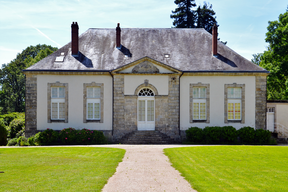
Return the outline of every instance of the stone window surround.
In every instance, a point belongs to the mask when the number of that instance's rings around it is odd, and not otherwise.
[[[225,84],[224,87],[224,123],[239,123],[244,124],[245,122],[245,84],[238,84],[234,83],[232,84]],[[228,120],[228,88],[241,88],[241,120]]]
[[[59,123],[68,123],[68,91],[68,83],[61,83],[58,81],[55,83],[47,83],[47,113],[47,117],[48,123],[54,123],[52,122]],[[65,91],[65,120],[52,120],[51,117],[51,88],[54,87],[64,87]]]
[[[104,100],[103,102],[104,96],[104,84],[102,83],[98,83],[92,82],[90,83],[83,83],[83,123],[103,123],[104,115]],[[90,87],[100,87],[101,90],[100,95],[100,108],[101,106],[100,120],[87,120],[87,88]]]
[[[198,84],[190,84],[190,91],[189,89],[190,95],[190,123],[210,123],[210,84],[203,84],[200,82],[196,83]],[[195,87],[205,87],[206,89],[206,120],[193,120],[193,88]]]

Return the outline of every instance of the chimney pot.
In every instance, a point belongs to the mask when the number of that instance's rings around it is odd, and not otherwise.
[[[117,23],[116,32],[116,48],[120,48],[121,46],[121,32],[120,23]]]
[[[217,51],[217,40],[218,32],[218,28],[216,24],[215,23],[212,29],[212,50],[213,56],[216,56],[218,54]]]
[[[78,56],[79,48],[78,44],[79,40],[79,36],[78,34],[79,28],[77,22],[72,22],[71,29],[71,45],[72,55],[77,56]]]

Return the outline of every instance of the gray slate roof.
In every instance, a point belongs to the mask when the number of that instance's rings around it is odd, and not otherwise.
[[[209,71],[213,72],[218,71],[245,72],[268,72],[241,56],[225,45],[218,41],[218,57],[212,56],[212,35],[203,29],[148,28],[121,28],[121,50],[116,48],[116,29],[105,29],[91,28],[79,36],[79,46],[80,56],[77,58],[71,55],[71,43],[67,44],[55,52],[27,69],[28,70],[89,70],[110,71],[147,56],[153,59],[182,71]],[[62,52],[65,56],[63,62],[55,62],[56,57],[58,61]],[[165,58],[163,54],[169,54],[171,58]],[[131,57],[125,55],[129,55],[130,52]]]

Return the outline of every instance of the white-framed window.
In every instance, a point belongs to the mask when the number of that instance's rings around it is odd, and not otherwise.
[[[206,120],[207,118],[207,112],[206,107],[207,109],[206,102],[206,87],[193,87],[193,120]]]
[[[87,116],[87,120],[100,120],[101,118],[101,87],[87,87]]]
[[[234,87],[236,88],[227,88],[227,95],[228,103],[227,107],[228,107],[227,111],[228,115],[228,120],[241,120],[242,113],[241,109],[242,109],[241,105],[242,95],[241,90],[242,92],[242,88],[238,87]]]
[[[65,87],[51,87],[51,119],[54,120],[65,120],[66,115],[65,106]]]
[[[192,83],[188,86],[190,86],[189,92],[190,92],[189,108],[190,116],[190,123],[210,123],[210,84],[208,84],[199,82],[197,83]]]

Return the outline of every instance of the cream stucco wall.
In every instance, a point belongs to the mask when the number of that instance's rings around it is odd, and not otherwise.
[[[112,130],[112,79],[111,75],[37,75],[37,130],[43,130],[49,128],[53,129],[58,130],[71,127],[77,129],[81,129],[85,128],[93,130]],[[47,123],[47,83],[55,83],[57,80],[61,83],[68,83],[68,123]],[[103,123],[93,123],[91,122],[87,123],[83,123],[83,83],[92,83],[90,82],[100,83],[104,83],[104,116]]]
[[[255,127],[255,76],[182,76],[180,80],[180,130],[185,130],[193,126],[201,128],[205,128],[207,126],[225,126],[230,125],[238,129],[242,127],[247,126]],[[237,123],[224,123],[224,84],[234,84],[232,83],[241,84],[245,84],[245,124]],[[197,84],[199,81],[203,84],[210,84],[210,123],[190,123],[189,98],[189,84]]]
[[[124,78],[124,95],[134,95],[134,93],[136,89],[139,85],[143,84],[146,79],[150,82],[148,83],[151,84],[158,90],[158,94],[161,95],[168,95],[168,83],[169,83],[168,79],[168,75],[125,75]]]

